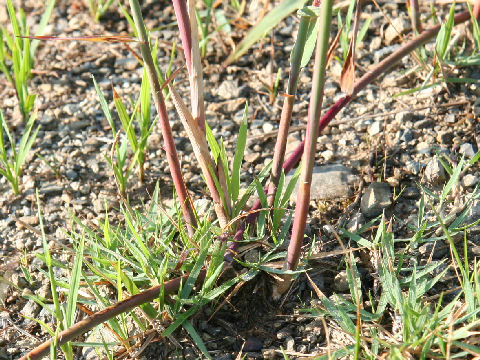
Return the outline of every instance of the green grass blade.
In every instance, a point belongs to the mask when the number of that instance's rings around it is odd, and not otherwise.
[[[235,210],[233,215],[237,216],[244,207],[248,200],[255,190],[255,181],[252,181],[247,188],[247,189],[241,198],[235,206]],[[257,178],[258,181],[262,182],[269,173],[272,165],[271,161],[266,167],[264,167],[258,175]]]
[[[202,339],[198,333],[190,322],[190,321],[186,320],[183,324],[184,329],[189,333],[194,343],[199,349],[202,353],[207,359],[211,359],[211,357]]]
[[[302,16],[301,22],[299,28],[299,32],[297,36],[297,41],[295,47],[297,46],[297,42],[300,46],[304,45],[303,50],[300,66],[302,68],[306,66],[310,60],[313,54],[315,47],[317,39],[318,29],[318,21],[314,18],[308,19]],[[294,48],[291,54],[290,63],[292,64],[293,53],[297,50]],[[304,22],[305,22],[305,26],[302,26]],[[302,33],[306,30],[306,34]],[[306,40],[304,39],[306,36]]]
[[[442,192],[440,199],[441,203],[445,200],[447,196],[450,192],[453,186],[457,183],[458,183],[460,174],[462,170],[464,162],[464,159],[462,158],[458,165],[455,168],[453,173],[450,178],[448,182],[445,186]]]
[[[47,25],[53,11],[56,1],[57,0],[50,0],[47,5],[43,14],[42,15],[40,22],[37,28],[37,33],[36,31],[35,36],[39,36],[43,35],[45,28]],[[33,59],[37,48],[39,44],[39,40],[33,40],[31,46],[31,56]]]
[[[112,130],[113,135],[114,137],[116,136],[115,125],[109,108],[103,93],[99,87],[94,76],[92,74],[92,78],[94,85],[95,89],[99,98],[100,104],[106,118]]]
[[[69,289],[68,293],[66,314],[65,325],[67,329],[74,324],[75,320],[75,313],[78,295],[78,291],[81,277],[81,273],[83,261],[84,243],[84,238],[83,234],[80,238],[79,246],[76,250],[76,255],[73,264]]]
[[[227,66],[239,58],[255,43],[268,33],[273,28],[278,24],[286,17],[294,11],[300,8],[305,4],[306,0],[284,0],[278,5],[260,21],[257,25],[253,27],[224,63],[224,66]]]
[[[201,249],[197,259],[191,272],[183,287],[180,295],[183,300],[189,297],[194,286],[208,254],[208,248],[209,246],[207,237],[203,235],[200,249]]]
[[[446,23],[442,24],[441,28],[437,36],[436,43],[436,50],[438,55],[441,60],[445,59],[446,55],[446,51],[448,47],[450,41],[452,29],[454,24],[455,6],[455,1],[451,6],[449,15],[448,19]]]
[[[245,107],[238,135],[236,149],[235,149],[231,180],[231,198],[234,203],[237,201],[239,193],[240,185],[240,173],[241,167],[246,145],[247,132],[248,110],[248,102],[247,100]]]
[[[215,162],[216,164],[218,160],[221,152],[220,147],[212,131],[207,122],[205,123],[206,129],[206,137]]]
[[[115,90],[113,88],[113,96],[114,104],[120,119],[123,129],[126,134],[133,151],[136,152],[138,148],[138,143],[135,135],[135,131],[133,127],[133,121],[135,114],[132,114],[132,117],[129,117],[125,106]]]
[[[18,49],[21,49],[21,41],[22,39],[20,38],[21,34],[20,28],[18,22],[18,20],[16,16],[16,12],[12,2],[12,0],[7,0],[7,9],[12,27],[13,31],[14,41]]]

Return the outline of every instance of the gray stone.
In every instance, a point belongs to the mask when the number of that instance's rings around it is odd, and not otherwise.
[[[258,249],[252,249],[247,252],[246,252],[244,256],[244,260],[248,263],[258,263],[260,259],[260,253]]]
[[[371,136],[373,136],[379,134],[383,129],[383,122],[379,121],[375,121],[369,126],[368,130],[368,134]]]
[[[317,337],[322,335],[323,334],[325,329],[324,328],[322,321],[319,319],[311,322],[305,326],[305,331],[309,333],[315,334]]]
[[[199,218],[202,219],[206,216],[209,217],[211,216],[212,203],[211,200],[205,199],[198,199],[194,201],[194,207]]]
[[[217,95],[222,98],[227,100],[230,99],[234,98],[239,97],[240,92],[240,88],[238,85],[238,81],[228,80],[224,80],[220,85],[217,91]]]
[[[253,163],[259,159],[260,158],[260,154],[257,152],[249,152],[244,156],[244,160],[249,163]]]
[[[279,330],[276,335],[277,339],[282,340],[286,339],[287,338],[292,335],[291,330],[287,328],[282,328],[284,329]]]
[[[389,46],[380,48],[380,49],[374,52],[374,59],[376,63],[377,63],[384,58],[400,48],[400,44],[396,44]],[[398,86],[397,82],[392,78],[387,80],[387,78],[384,79],[385,84],[389,84],[391,86]]]
[[[67,179],[72,180],[76,179],[78,177],[78,173],[75,171],[71,169],[70,169],[66,171],[66,175]]]
[[[462,179],[462,183],[464,187],[471,187],[475,186],[478,182],[479,180],[478,176],[471,174],[466,174]]]
[[[285,344],[287,351],[294,351],[295,342],[294,338],[290,336],[285,340]]]
[[[354,123],[354,128],[357,132],[361,132],[366,131],[373,122],[372,120],[360,120]]]
[[[262,130],[266,133],[272,132],[274,129],[274,125],[269,122],[265,122],[262,126]]]
[[[35,302],[33,300],[29,300],[25,305],[22,310],[21,312],[25,317],[30,318],[35,318],[39,313],[41,309],[40,305],[39,305]]]
[[[363,214],[367,217],[373,217],[381,214],[383,209],[391,205],[391,190],[389,185],[385,183],[374,182],[369,185],[361,199],[361,210]]]
[[[385,39],[387,45],[389,45],[397,38],[402,34],[408,31],[411,27],[410,21],[409,21],[404,17],[397,17],[393,19],[391,24],[389,25],[385,31],[384,35]]]
[[[450,113],[445,116],[445,121],[448,123],[455,123],[456,119],[455,114]]]
[[[417,175],[420,171],[423,166],[423,164],[417,161],[413,160],[408,160],[405,165],[405,170],[410,173],[414,175]]]
[[[342,165],[334,165],[328,165],[315,167],[313,170],[311,188],[311,200],[329,200],[345,198],[351,196],[353,187],[358,178],[352,173],[350,169]],[[290,201],[296,201],[298,190],[298,182],[290,197]],[[286,177],[286,183],[290,182],[293,172]]]
[[[446,172],[443,166],[439,160],[439,159],[435,157],[430,160],[427,164],[426,168],[425,169],[425,177],[426,181],[433,185],[437,185],[442,184],[446,181]]]
[[[465,223],[472,223],[480,219],[480,199],[475,199],[477,200],[473,200],[472,205],[468,211],[466,221],[465,219]]]
[[[404,132],[403,130],[401,137],[400,135],[400,140],[405,143],[407,143],[413,140],[414,138],[414,134],[412,130],[408,129],[407,128]]]
[[[79,120],[68,124],[68,129],[71,131],[77,131],[85,128],[90,125],[90,121],[88,120]]]
[[[432,147],[429,143],[423,142],[419,142],[416,147],[416,151],[421,154],[429,154],[432,148]]]
[[[475,153],[473,146],[469,143],[465,143],[460,146],[459,153],[471,158],[472,157],[476,154]]]
[[[62,194],[64,187],[53,184],[45,184],[40,187],[39,193],[43,195],[47,195],[52,196],[58,194]]]
[[[441,131],[437,133],[436,138],[437,141],[442,144],[449,144],[452,142],[454,135],[453,133],[446,131]]]
[[[349,289],[347,274],[346,270],[343,270],[335,276],[334,283],[334,289],[339,292],[347,292]]]
[[[352,233],[354,233],[360,229],[365,223],[365,219],[364,215],[360,212],[357,212],[351,217],[346,226],[346,230],[347,230]]]
[[[405,189],[402,193],[402,197],[406,198],[407,199],[411,199],[418,200],[420,196],[420,193],[417,187],[413,186],[409,186],[411,187],[406,187]]]
[[[395,121],[399,122],[400,123],[405,123],[405,122],[413,120],[414,116],[412,112],[407,111],[403,111],[398,113],[395,115]]]
[[[329,162],[334,159],[335,155],[333,151],[331,150],[326,150],[322,152],[321,151],[321,156],[326,160],[324,161]]]

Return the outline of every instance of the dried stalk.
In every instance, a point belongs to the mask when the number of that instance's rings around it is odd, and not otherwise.
[[[165,104],[161,87],[151,54],[148,37],[145,28],[138,0],[130,0],[130,5],[140,41],[140,47],[149,80],[151,92],[156,106],[165,147],[169,167],[176,191],[180,201],[188,232],[190,236],[193,236],[196,222],[192,205],[190,201],[186,186],[183,179],[180,163],[174,142],[172,131],[169,123]]]
[[[188,0],[188,5],[182,0],[173,0],[173,3],[183,47],[189,76],[192,115],[205,137],[206,122],[205,113],[203,72],[199,47],[198,26],[196,21],[194,1]],[[223,163],[219,161],[217,167],[213,167],[224,197],[227,214],[231,214],[232,208],[231,201],[228,192]],[[211,179],[211,176],[206,176],[207,186],[211,192],[213,188],[218,193],[215,184]],[[212,199],[220,195],[212,193]]]
[[[418,34],[422,33],[423,30],[420,18],[419,1],[417,0],[409,0],[408,2],[410,18],[411,19],[412,29]]]
[[[214,178],[215,170],[215,163],[211,157],[208,145],[205,136],[185,104],[179,95],[171,84],[169,84],[169,88],[172,98],[174,104],[183,124],[192,145],[194,153],[201,168],[214,203],[214,208],[222,228],[226,227],[229,221],[228,216],[223,205],[221,197],[217,189]]]

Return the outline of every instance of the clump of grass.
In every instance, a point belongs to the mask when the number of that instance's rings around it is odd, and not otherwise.
[[[474,330],[479,324],[480,299],[478,295],[480,290],[479,263],[468,258],[468,229],[478,224],[480,220],[467,224],[467,215],[473,200],[480,197],[478,186],[465,201],[463,208],[445,216],[452,207],[448,200],[453,196],[461,174],[473,165],[480,158],[480,154],[467,163],[462,159],[451,171],[449,180],[439,194],[422,187],[422,195],[418,204],[416,224],[409,222],[411,233],[409,238],[395,238],[392,223],[401,219],[391,219],[388,224],[382,216],[375,234],[369,240],[365,235],[369,226],[365,226],[355,234],[342,229],[343,237],[357,244],[379,261],[372,263],[378,275],[378,294],[364,292],[360,286],[362,282],[353,254],[346,254],[347,276],[351,298],[334,295],[328,298],[316,288],[319,304],[305,311],[316,316],[328,317],[356,342],[342,347],[336,344],[331,352],[343,352],[357,358],[384,356],[394,359],[417,358],[465,358],[480,353]],[[423,244],[433,244],[434,248],[447,245],[450,249],[450,266],[446,259],[438,261],[419,260],[417,250]],[[447,289],[439,283],[444,281],[448,270],[457,274],[453,277],[458,285]],[[384,326],[386,318],[396,325],[388,332]],[[456,250],[463,247],[463,252]]]
[[[20,184],[23,168],[26,162],[27,156],[30,151],[38,133],[40,126],[38,126],[34,129],[37,113],[35,112],[30,116],[23,133],[18,146],[8,127],[2,111],[0,109],[0,174],[9,182],[14,193],[17,196],[20,192]],[[10,144],[10,148],[9,150],[4,140],[4,135],[6,135]]]
[[[323,1],[319,12],[323,20],[316,52],[314,83],[309,112],[309,122],[306,140],[283,165],[273,194],[273,205],[280,209],[270,209],[264,181],[269,169],[256,178],[242,198],[239,193],[240,170],[246,135],[246,115],[241,123],[239,140],[232,167],[228,166],[226,152],[222,142],[218,143],[209,128],[203,113],[203,93],[202,74],[192,2],[175,9],[179,23],[190,82],[192,113],[170,87],[172,97],[191,139],[217,211],[218,222],[199,218],[195,213],[183,179],[167,116],[159,73],[153,59],[138,0],[129,0],[150,87],[157,109],[172,177],[179,200],[179,209],[167,212],[158,205],[158,187],[147,212],[133,210],[126,201],[121,207],[123,222],[116,226],[110,225],[109,216],[95,230],[77,220],[73,239],[78,239],[78,234],[85,235],[85,267],[81,267],[82,277],[94,299],[94,306],[102,309],[69,328],[58,333],[53,340],[45,342],[27,355],[32,359],[45,355],[53,344],[65,344],[98,325],[108,320],[120,343],[127,348],[133,346],[126,327],[125,312],[141,330],[160,316],[169,315],[170,323],[161,335],[170,336],[180,325],[187,331],[205,357],[209,357],[207,348],[189,320],[203,305],[216,299],[234,284],[250,280],[260,271],[267,271],[290,279],[301,271],[295,269],[298,263],[309,201],[309,187],[316,137],[340,110],[363,88],[381,74],[387,71],[400,59],[437,34],[441,26],[427,30],[382,61],[351,86],[349,94],[340,99],[324,116],[320,116],[332,5],[332,1]],[[412,302],[433,286],[426,274],[434,269],[430,266],[418,272],[404,267],[404,253],[396,261],[394,242],[388,231],[382,230],[376,238],[382,238],[386,261],[381,265],[384,284],[394,283],[392,294],[387,293],[377,309],[388,304],[394,308],[430,315]],[[363,297],[359,283],[358,271],[353,257],[348,256],[349,281],[353,300],[346,310],[337,310],[332,302],[325,302],[325,307],[341,317],[343,327],[354,336],[356,341],[352,349],[354,357],[358,358],[362,351],[362,320],[361,302]],[[231,245],[227,251],[227,240],[231,230],[236,230],[233,240],[236,244],[261,240],[272,235],[274,246],[264,254],[259,254],[258,262],[238,262],[249,268],[246,273],[217,283],[219,276],[231,263],[236,247]],[[305,154],[300,176],[302,186],[297,204],[295,220],[290,215],[282,226],[281,222],[292,183],[287,186],[286,195],[281,195],[285,184],[285,174],[298,164],[305,147]],[[243,51],[257,38],[279,21],[288,9],[294,9],[303,4],[286,0],[274,12],[272,16],[267,15],[255,35],[243,43]],[[402,299],[402,284],[393,275],[408,275],[413,294]],[[243,206],[256,188],[259,198],[250,211],[243,213]],[[293,220],[292,240],[287,254],[279,250],[287,234]],[[116,298],[105,296],[98,288],[105,284],[116,293]],[[471,14],[465,12],[455,17],[454,22],[466,21]],[[127,115],[124,128],[127,134],[133,120]],[[220,210],[226,213],[227,225],[221,224]],[[418,332],[407,339],[418,343]],[[142,315],[131,311],[141,305]],[[414,346],[400,348],[401,355]],[[358,319],[354,325],[350,318],[354,315]],[[375,240],[373,248],[378,245],[380,240]],[[77,298],[86,305],[88,300]],[[173,301],[165,301],[168,294]],[[314,13],[318,9],[306,8]],[[231,60],[242,52],[236,52]],[[408,320],[416,320],[416,314]],[[274,263],[278,258],[282,264]]]
[[[101,18],[105,15],[109,8],[114,4],[115,0],[88,0],[88,4],[90,11],[91,15],[95,21],[95,22],[99,22]]]
[[[0,69],[15,89],[17,98],[19,102],[19,108],[24,121],[27,122],[30,113],[33,109],[36,95],[29,92],[28,85],[28,80],[31,78],[35,52],[38,45],[38,40],[31,43],[29,37],[29,30],[26,23],[26,16],[22,9],[18,10],[19,18],[11,0],[7,0],[6,4],[10,21],[12,27],[13,35],[10,35],[6,29],[2,27],[0,30]],[[38,28],[37,35],[41,35],[44,29],[47,24],[55,4],[55,0],[50,0],[47,5]]]
[[[110,126],[114,140],[111,153],[105,156],[108,163],[114,172],[119,191],[122,197],[126,197],[126,192],[128,180],[135,166],[138,165],[138,177],[141,183],[144,179],[144,168],[148,147],[148,137],[152,132],[156,122],[151,120],[150,101],[150,91],[147,77],[145,71],[142,81],[140,95],[136,103],[132,103],[133,110],[131,115],[128,115],[127,108],[114,88],[112,88],[113,94],[113,101],[115,109],[121,124],[121,130],[117,131],[111,111],[102,92],[94,78],[93,79],[94,85],[100,100],[101,107]],[[134,155],[128,164],[128,143]],[[122,131],[126,135],[121,137]]]

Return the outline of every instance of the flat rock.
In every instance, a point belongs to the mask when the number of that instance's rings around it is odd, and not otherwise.
[[[342,165],[334,164],[336,165],[327,165],[314,167],[312,176],[311,193],[311,200],[330,200],[346,198],[353,194],[353,187],[358,179],[349,168]],[[290,197],[290,201],[296,201],[298,190],[298,182]],[[286,177],[286,182],[289,182],[293,174],[293,172]]]
[[[464,187],[471,187],[475,186],[478,182],[479,180],[478,176],[471,174],[466,174],[462,179],[462,183]]]
[[[384,34],[387,45],[389,45],[402,34],[408,31],[411,27],[410,22],[404,17],[397,17],[393,19],[391,24],[387,27]]]
[[[459,152],[467,157],[472,157],[475,155],[475,151],[471,143],[465,143],[460,146]]]
[[[221,98],[227,100],[239,97],[239,92],[240,94],[238,83],[238,79],[237,81],[231,80],[225,80],[225,81],[221,83],[217,91],[217,95]]]
[[[390,186],[386,183],[373,182],[369,185],[361,199],[361,210],[363,214],[367,217],[373,217],[378,215],[382,213],[383,209],[391,205],[391,191]]]
[[[443,166],[439,160],[439,159],[435,157],[430,160],[427,164],[426,168],[425,169],[425,177],[428,182],[433,185],[438,185],[444,183],[446,180],[446,172]]]

